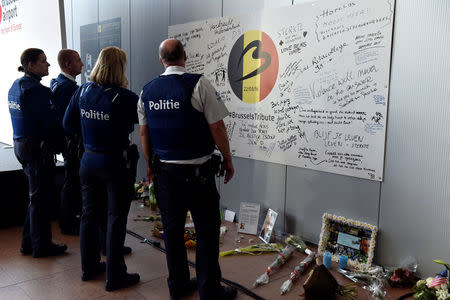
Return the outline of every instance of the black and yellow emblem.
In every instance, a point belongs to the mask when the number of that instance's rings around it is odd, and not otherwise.
[[[277,51],[275,45],[270,37],[264,32],[257,30],[253,30],[245,33],[236,41],[230,53],[228,64],[228,75],[230,84],[233,91],[238,98],[247,103],[257,103],[265,99],[274,86],[277,78],[279,64]]]

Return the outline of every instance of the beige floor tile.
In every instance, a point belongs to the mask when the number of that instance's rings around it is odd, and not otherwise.
[[[81,272],[78,267],[73,269],[55,274],[49,276],[27,281],[19,284],[17,286],[21,287],[27,294],[32,296],[33,300],[74,299],[93,299],[108,294],[104,289],[104,276],[100,276],[100,278],[87,282],[81,281]]]
[[[32,299],[23,289],[17,286],[10,286],[6,287],[0,288],[0,300],[27,300]]]
[[[10,277],[15,283],[38,278],[58,273],[71,268],[69,266],[58,263],[54,258],[41,258],[37,259],[30,256],[22,256],[19,254],[18,256],[10,257],[8,261],[3,261],[1,267]],[[68,256],[71,254],[65,254]]]
[[[15,283],[13,279],[9,276],[9,274],[0,267],[0,287],[3,287],[14,284]]]

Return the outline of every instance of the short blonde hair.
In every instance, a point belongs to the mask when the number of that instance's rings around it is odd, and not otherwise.
[[[126,61],[127,60],[125,51],[115,46],[111,46],[103,49],[100,53],[96,63],[90,75],[90,80],[96,82],[102,86],[112,86],[127,87],[128,81],[125,75]]]

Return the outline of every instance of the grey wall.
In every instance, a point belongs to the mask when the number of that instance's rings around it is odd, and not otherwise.
[[[268,207],[280,212],[275,228],[278,233],[295,233],[312,242],[318,243],[320,231],[322,213],[328,212],[380,226],[375,263],[392,265],[398,264],[407,256],[413,256],[418,260],[420,273],[425,276],[438,272],[440,268],[432,263],[432,259],[439,258],[450,262],[450,188],[450,141],[447,129],[450,125],[448,104],[450,92],[450,59],[448,55],[450,51],[450,0],[423,1],[417,0],[397,0],[394,30],[390,98],[386,144],[385,179],[383,183],[328,173],[234,157],[236,175],[228,185],[219,184],[223,206],[238,212],[240,201],[261,203],[261,219]],[[309,2],[305,0],[139,0],[65,0],[67,46],[79,50],[80,45],[79,26],[118,17],[122,17],[122,46],[129,56],[129,70],[130,88],[137,93],[147,81],[162,72],[157,56],[157,46],[167,35],[167,26],[220,16],[244,14],[256,10]],[[138,177],[145,176],[145,162],[141,158]],[[138,133],[134,132],[133,141],[139,145]]]
[[[379,223],[382,231],[378,240],[378,262],[386,264],[393,264],[409,254],[418,258],[420,269],[429,275],[439,271],[440,267],[430,261],[437,258],[450,262],[450,137],[448,129],[450,125],[450,111],[449,107],[450,93],[450,17],[450,0],[418,1],[397,1],[396,11],[393,49],[385,165],[385,180],[381,186]]]

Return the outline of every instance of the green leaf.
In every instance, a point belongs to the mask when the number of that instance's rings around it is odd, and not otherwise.
[[[440,264],[444,265],[447,269],[448,270],[450,270],[450,265],[447,263],[441,260],[433,260],[434,262]]]

